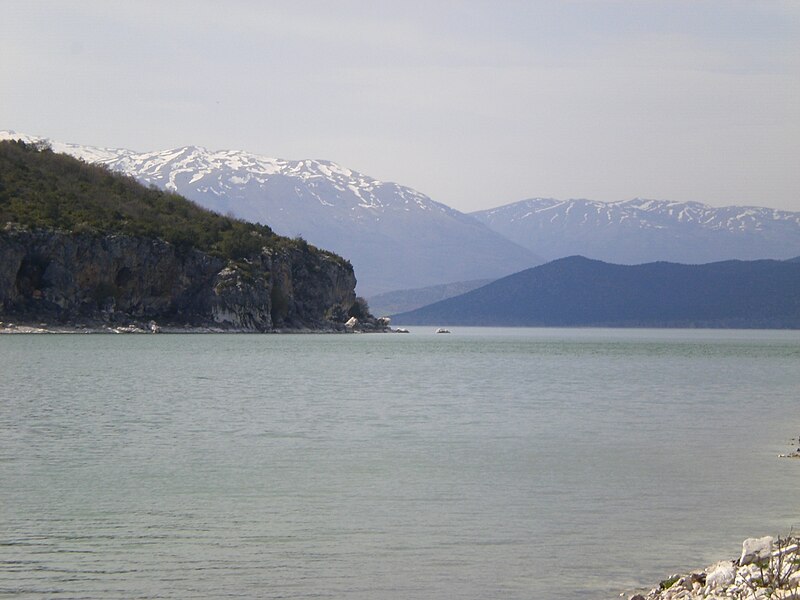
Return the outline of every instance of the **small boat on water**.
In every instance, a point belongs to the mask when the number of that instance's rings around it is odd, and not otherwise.
[[[447,334],[451,333],[448,329],[444,328],[438,328],[435,332],[435,333],[440,334]]]
[[[394,330],[397,333],[409,333],[409,330],[405,328],[398,328]]]

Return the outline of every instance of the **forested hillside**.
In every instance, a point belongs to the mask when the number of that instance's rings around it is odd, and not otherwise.
[[[67,323],[118,323],[153,320],[168,324],[266,331],[278,328],[324,328],[342,324],[355,302],[355,278],[351,264],[339,256],[310,246],[305,241],[277,236],[267,227],[223,216],[201,208],[181,196],[142,186],[131,178],[33,144],[0,141],[0,313],[3,319]]]

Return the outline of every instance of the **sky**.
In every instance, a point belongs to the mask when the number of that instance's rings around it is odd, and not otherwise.
[[[613,201],[638,197],[707,203],[716,206],[743,204],[800,211],[800,1],[754,0],[415,1],[151,1],[75,0],[71,2],[0,0],[0,128],[81,144],[146,151],[189,145],[244,150],[271,157],[327,159],[381,180],[399,182],[466,213],[533,197],[578,198]]]

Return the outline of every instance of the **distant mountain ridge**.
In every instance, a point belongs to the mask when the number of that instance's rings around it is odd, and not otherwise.
[[[716,208],[697,202],[677,202],[641,199],[607,203],[589,200],[565,200],[534,198],[471,214],[486,225],[517,243],[550,260],[576,254],[619,264],[637,264],[654,261],[668,261],[695,264],[731,259],[751,260],[764,258],[785,259],[800,254],[800,213],[757,207],[732,206]]]
[[[366,295],[392,290],[424,287],[449,282],[503,276],[543,262],[534,253],[512,242],[470,217],[407,187],[377,180],[329,161],[273,159],[241,151],[213,151],[193,146],[148,153],[67,144],[10,132],[0,132],[0,139],[21,139],[28,142],[48,142],[56,152],[63,152],[90,162],[97,162],[134,177],[142,183],[177,192],[203,206],[217,212],[268,225],[279,235],[301,236],[315,245],[341,254],[353,263],[359,281],[359,293]]]
[[[660,262],[638,265],[617,265],[576,256],[557,260],[504,278],[472,291],[413,311],[393,316],[393,321],[399,325],[528,326],[703,327],[736,328],[800,328],[800,262],[772,260],[731,261],[694,265]]]
[[[490,283],[491,280],[484,279],[461,282],[456,282],[423,288],[407,290],[398,290],[381,294],[368,298],[369,306],[373,314],[385,316],[391,314],[410,311],[435,302],[462,294]]]

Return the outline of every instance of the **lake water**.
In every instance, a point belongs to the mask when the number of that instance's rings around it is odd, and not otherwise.
[[[737,555],[743,538],[800,529],[800,461],[776,458],[800,432],[800,332],[552,329],[455,329],[451,335],[435,335],[426,328],[413,328],[410,335],[23,335],[0,338],[0,598],[195,598],[502,599],[612,598],[632,587],[653,585],[669,574]]]

